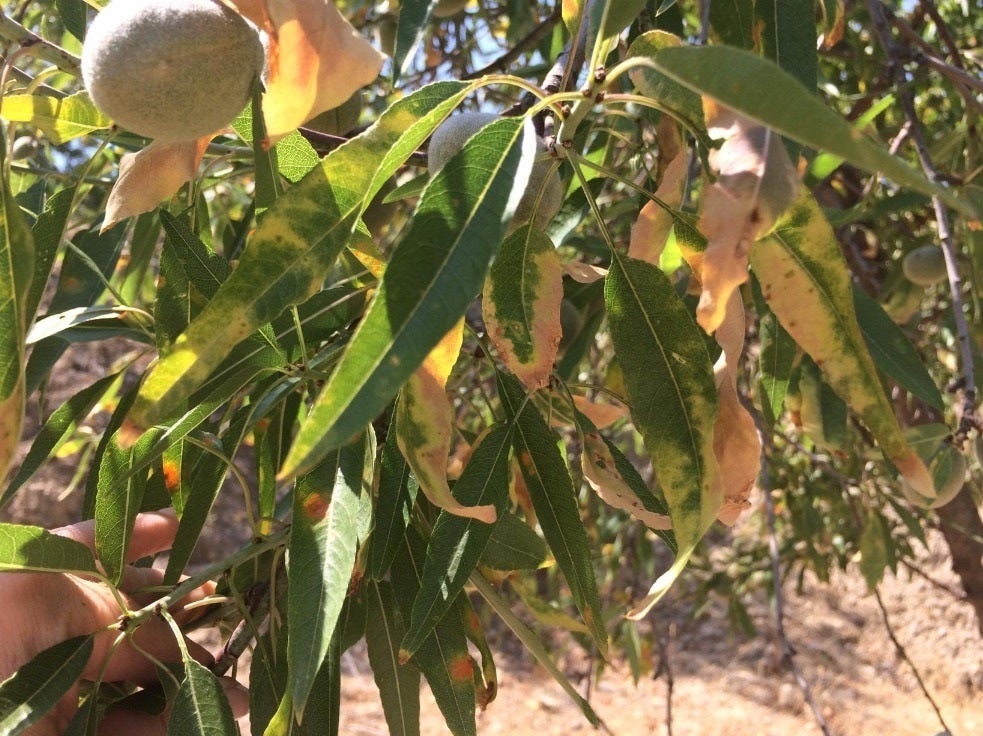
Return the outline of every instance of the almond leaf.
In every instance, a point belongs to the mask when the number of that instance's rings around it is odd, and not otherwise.
[[[434,504],[449,513],[490,523],[497,519],[494,505],[464,506],[455,499],[450,490],[447,478],[447,469],[453,433],[454,415],[453,408],[446,394],[446,383],[463,343],[463,319],[435,347],[405,385],[398,399],[396,427],[399,448],[413,471],[425,496]]]
[[[527,223],[504,241],[485,282],[482,310],[488,333],[506,367],[532,392],[547,385],[561,336],[560,305],[563,296],[562,281],[562,266],[550,238]]]
[[[107,202],[105,219],[101,232],[105,231],[126,218],[154,210],[161,201],[170,197],[186,182],[194,178],[210,138],[203,138],[196,141],[184,141],[169,143],[152,143],[138,152],[125,154],[120,161],[119,175]]]
[[[777,219],[794,201],[798,185],[797,175],[779,137],[767,128],[706,97],[704,107],[708,130],[712,137],[724,138],[723,146],[710,154],[710,164],[718,173],[718,180],[707,189],[703,199],[699,226],[708,241],[705,253],[690,260],[702,283],[702,292],[697,312],[698,323],[708,332],[716,331],[722,321],[731,293],[748,278],[748,253],[753,242],[773,228]]]
[[[341,105],[357,90],[373,81],[377,76],[386,57],[361,36],[329,0],[232,0],[232,4],[246,17],[269,34],[268,65],[263,108],[268,136],[272,142],[286,135],[303,123],[321,113]]]

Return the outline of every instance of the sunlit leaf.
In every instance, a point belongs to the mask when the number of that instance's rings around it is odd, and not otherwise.
[[[708,132],[712,137],[723,140],[721,147],[710,153],[709,162],[718,179],[703,194],[699,227],[707,239],[707,248],[698,254],[682,249],[703,287],[696,319],[707,332],[714,332],[723,320],[726,307],[734,290],[748,279],[748,254],[754,242],[773,227],[777,219],[794,201],[798,183],[797,174],[778,135],[710,99],[704,99],[704,106]]]
[[[713,448],[713,428],[717,413],[716,390],[706,343],[668,278],[654,265],[621,256],[613,261],[604,287],[612,339],[624,375],[632,417],[648,449],[669,509],[678,550],[674,565],[655,582],[644,600],[629,613],[632,618],[642,617],[669,589],[719,510],[722,500],[715,477],[717,471]]]
[[[0,523],[0,572],[66,572],[87,575],[95,574],[97,570],[93,554],[87,547],[69,538],[51,533],[39,527],[17,524],[8,524]]]
[[[467,91],[467,85],[444,81],[421,89],[393,104],[366,132],[330,153],[318,167],[276,201],[252,236],[234,272],[174,345],[173,351],[154,366],[144,381],[131,419],[139,429],[150,426],[175,412],[183,400],[200,386],[236,345],[290,306],[304,302],[320,289],[327,274],[351,236],[362,208],[404,160],[409,157]],[[340,442],[347,440],[355,432],[349,432]]]
[[[521,118],[503,118],[483,128],[431,179],[411,224],[393,254],[375,296],[339,364],[299,432],[281,475],[287,477],[299,471],[361,429],[377,416],[434,347],[461,317],[481,288],[491,260],[501,244],[508,221],[519,202],[538,146]]]
[[[752,268],[761,285],[764,298],[783,326],[820,367],[825,379],[869,428],[885,454],[919,493],[929,497],[936,496],[929,471],[908,443],[881,384],[874,362],[867,349],[856,315],[849,271],[833,232],[809,192],[804,192],[783,218],[773,234],[757,243],[751,253]]]
[[[315,0],[230,0],[245,16],[270,34],[266,88],[263,104],[267,133],[272,140],[277,140],[320,113],[344,103],[357,89],[375,80],[386,58],[357,32],[331,1]]]
[[[899,184],[940,198],[955,209],[970,215],[974,214],[974,207],[951,190],[931,183],[916,171],[856,130],[836,112],[776,65],[750,52],[727,46],[665,48],[650,56],[656,67],[670,78],[799,143],[835,154],[871,173],[881,173]]]
[[[459,516],[478,519],[490,524],[495,518],[495,508],[487,504],[474,506],[462,504],[451,492],[447,477],[448,462],[453,438],[454,408],[446,393],[445,387],[450,372],[458,357],[463,339],[463,319],[450,330],[424,360],[420,368],[412,375],[400,394],[396,407],[396,433],[400,450],[412,469],[423,493],[437,507]]]
[[[176,736],[233,736],[238,733],[231,707],[219,681],[206,667],[189,658],[185,663],[185,675],[174,701],[167,724],[167,733]]]
[[[31,124],[41,129],[53,144],[60,145],[81,136],[111,127],[113,121],[98,111],[86,92],[82,91],[66,97],[58,98],[41,94],[17,94],[4,96],[3,105],[0,116],[11,122]]]
[[[206,147],[210,139],[204,138],[198,141],[163,143],[154,142],[137,152],[124,154],[120,161],[118,177],[107,202],[103,231],[127,218],[153,210],[164,200],[174,195],[183,184],[195,178]]]
[[[488,274],[483,292],[482,309],[489,336],[506,367],[530,390],[542,389],[547,383],[561,337],[560,306],[563,296],[561,262],[549,237],[528,224],[521,227],[506,239]]]

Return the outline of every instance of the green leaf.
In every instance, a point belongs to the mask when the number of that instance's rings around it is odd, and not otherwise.
[[[716,385],[705,338],[663,271],[645,262],[620,256],[613,260],[604,285],[612,341],[624,376],[633,421],[645,442],[668,506],[678,550],[673,566],[654,583],[645,599],[629,616],[641,616],[662,597],[681,572],[700,539],[712,523],[723,501],[713,478],[717,468],[713,450],[713,430],[717,412]]]
[[[460,617],[447,616],[436,625],[431,635],[412,659],[424,675],[448,727],[454,736],[476,736],[474,663],[468,651],[466,632]],[[419,589],[425,557],[425,543],[413,527],[409,527],[403,539],[404,545],[394,559],[391,582],[404,621],[409,619],[412,603]]]
[[[395,602],[391,585],[385,582],[373,583],[365,585],[368,604],[368,615],[366,619],[366,641],[369,661],[380,695],[386,720],[391,736],[413,736],[420,733],[420,675],[414,663],[400,664],[399,655],[399,643],[405,634],[405,628]]]
[[[5,178],[0,183],[0,483],[4,478],[17,447],[22,427],[26,394],[25,385],[25,340],[28,318],[27,301],[32,285],[34,264],[32,235]],[[3,157],[7,148],[4,138],[0,133],[0,168],[6,169]],[[3,99],[5,108],[9,97]]]
[[[314,680],[326,656],[351,581],[358,541],[366,536],[371,516],[371,481],[372,459],[370,434],[365,434],[354,443],[335,452],[311,472],[298,480],[294,492],[294,509],[289,548],[288,583],[288,603],[291,619],[291,634],[288,644],[288,656],[294,713],[298,717],[304,713]]]
[[[167,726],[168,736],[236,736],[238,731],[231,707],[219,681],[207,668],[192,659],[185,660],[185,676],[174,700]]]
[[[256,157],[258,167],[261,163],[267,170],[263,175],[268,177],[272,176],[271,166],[290,182],[295,183],[299,181],[318,165],[319,157],[315,148],[295,129],[279,140],[274,147],[267,152],[260,149]],[[252,103],[230,124],[238,135],[249,145],[253,145],[254,139]],[[259,137],[262,141],[265,137],[265,126]]]
[[[396,35],[393,52],[392,67],[392,82],[394,89],[400,76],[408,68],[428,26],[434,8],[437,4],[437,0],[402,0],[398,8]]]
[[[485,127],[470,140],[431,181],[404,238],[395,249],[374,299],[339,363],[298,434],[281,474],[285,478],[301,472],[371,422],[384,408],[430,352],[463,315],[480,290],[491,260],[504,237],[505,225],[517,205],[534,158],[536,142],[520,118],[502,118]]]
[[[700,96],[662,73],[651,68],[640,67],[630,70],[629,75],[632,82],[641,93],[652,100],[662,109],[680,122],[706,146],[710,146],[710,140],[706,130]],[[643,34],[634,40],[629,48],[628,57],[653,57],[663,49],[669,49],[682,46],[682,40],[674,35],[658,29]]]
[[[0,732],[7,736],[15,736],[23,732],[50,711],[78,680],[87,664],[93,650],[93,635],[71,638],[41,652],[0,685]]]
[[[880,381],[875,364],[868,351],[856,315],[850,273],[835,236],[810,194],[806,190],[786,213],[770,236],[756,243],[750,253],[751,267],[761,285],[763,297],[784,327],[822,370],[825,380],[869,428],[885,454],[918,492],[927,497],[934,497],[933,483],[926,467],[908,443]]]
[[[860,567],[869,589],[874,590],[882,579],[887,565],[887,548],[885,540],[885,533],[884,522],[880,514],[871,508],[867,515],[867,519],[860,540],[860,550],[861,554]]]
[[[520,620],[513,612],[510,604],[502,598],[488,581],[476,572],[470,579],[478,591],[521,641],[529,652],[547,671],[576,704],[592,726],[608,731],[603,722],[593,709],[589,702],[583,698],[567,677],[557,666],[543,644],[542,639]]]
[[[34,270],[33,277],[26,301],[25,314],[29,320],[34,316],[50,277],[51,269],[64,236],[66,225],[74,203],[78,185],[74,184],[55,191],[45,202],[44,208],[33,225],[32,232],[34,243]]]
[[[723,43],[745,49],[753,49],[755,45],[755,0],[716,0],[709,7],[709,20],[713,36]]]
[[[545,541],[525,522],[512,513],[500,513],[497,522],[479,560],[480,564],[493,569],[504,571],[537,569],[546,563],[549,551]]]
[[[16,524],[0,523],[0,572],[62,572],[86,575],[98,574],[93,553],[89,548],[69,538],[53,534],[39,527]]]
[[[927,369],[925,363],[903,331],[890,317],[879,303],[854,284],[853,288],[854,302],[858,321],[868,349],[878,369],[905,389],[939,411],[944,411],[943,397]]]
[[[374,519],[375,524],[370,539],[365,574],[371,580],[383,580],[398,551],[403,545],[403,537],[410,520],[419,487],[398,447],[395,416],[394,412],[380,460],[379,481]]]
[[[501,401],[510,422],[514,425],[513,440],[515,453],[543,534],[570,588],[573,599],[590,633],[602,653],[607,652],[607,636],[591,558],[591,548],[581,516],[576,493],[563,457],[557,445],[558,439],[531,401],[527,401],[524,390],[514,377],[498,373],[498,384]]]
[[[127,552],[136,514],[140,511],[147,482],[148,455],[159,455],[154,446],[164,433],[160,427],[144,434],[133,447],[123,448],[119,442],[119,433],[115,433],[100,462],[95,503],[95,547],[108,579],[115,585],[119,584],[127,562]]]
[[[87,93],[83,91],[64,98],[57,98],[39,94],[21,94],[5,96],[2,111],[2,117],[11,122],[28,123],[40,128],[54,145],[60,145],[76,138],[109,128],[112,124],[111,119],[101,114],[92,102]]]
[[[658,69],[671,78],[697,92],[709,97],[801,144],[833,153],[869,172],[889,177],[899,185],[939,197],[953,208],[970,216],[975,215],[973,206],[950,190],[932,183],[879,145],[865,137],[790,75],[773,63],[747,51],[727,46],[664,48],[650,57]]]
[[[760,351],[758,364],[759,371],[761,406],[765,421],[771,426],[775,425],[782,411],[798,349],[794,340],[782,326],[761,295],[760,285],[755,278],[752,283],[754,298],[759,317],[759,333]]]
[[[136,426],[148,427],[171,415],[226,357],[231,349],[290,306],[301,303],[317,292],[355,229],[361,211],[388,178],[407,159],[470,88],[461,82],[440,82],[416,91],[393,104],[367,131],[325,156],[320,165],[276,201],[251,237],[237,267],[208,304],[174,343],[173,350],[150,371],[142,386],[130,417]]]
[[[0,508],[9,502],[17,491],[21,487],[41,468],[74,433],[95,407],[111,389],[123,372],[116,372],[102,378],[73,396],[55,410],[38,431],[31,446],[18,471],[0,498]]]
[[[526,224],[507,237],[490,269],[483,291],[482,309],[488,333],[507,369],[533,390],[545,386],[556,357],[561,334],[560,309],[563,293],[562,283],[563,267],[552,241],[546,234],[536,230],[532,224]]]
[[[407,633],[401,644],[400,657],[405,661],[425,642],[436,624],[448,611],[474,569],[496,525],[441,511],[434,526],[429,543],[419,591],[414,602]],[[493,427],[478,444],[453,490],[456,501],[467,506],[494,504],[497,514],[502,514],[508,505],[508,465],[511,427],[501,424]]]
[[[755,0],[754,13],[760,24],[755,30],[761,39],[764,55],[793,77],[809,91],[815,90],[818,72],[817,29],[815,18],[815,0]]]

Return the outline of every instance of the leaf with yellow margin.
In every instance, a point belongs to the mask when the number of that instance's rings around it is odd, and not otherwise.
[[[778,218],[794,201],[798,183],[797,175],[779,136],[763,126],[708,98],[704,98],[704,114],[711,137],[724,139],[723,146],[710,153],[709,161],[718,176],[717,181],[706,189],[702,200],[699,227],[709,242],[696,271],[702,285],[702,292],[697,311],[697,321],[708,332],[714,332],[721,323],[731,293],[748,278],[748,253],[753,242],[770,230]]]
[[[730,297],[721,323],[714,336],[723,350],[714,366],[714,371],[718,395],[718,413],[714,428],[714,451],[720,472],[718,477],[722,487],[723,505],[717,515],[718,520],[728,525],[734,524],[741,512],[750,506],[748,498],[760,471],[761,443],[753,418],[740,401],[737,388],[738,364],[743,349],[745,333],[745,313],[740,291],[733,291]]]
[[[108,199],[102,232],[130,217],[154,210],[161,202],[175,194],[182,185],[196,176],[205,149],[210,141],[209,137],[194,141],[184,141],[169,143],[154,142],[137,152],[125,154],[120,161],[119,174]]]
[[[482,310],[489,336],[507,368],[532,392],[547,385],[561,337],[560,306],[563,296],[562,280],[563,268],[550,237],[527,223],[506,238],[490,269],[483,290]]]
[[[494,522],[497,516],[494,505],[464,506],[455,499],[450,490],[447,477],[447,471],[453,434],[454,412],[446,393],[447,380],[458,357],[463,340],[463,318],[435,347],[405,385],[397,401],[396,429],[398,446],[417,479],[421,490],[432,503],[449,513],[490,523]]]
[[[266,92],[262,101],[267,133],[272,143],[286,135],[308,120],[347,101],[356,90],[370,83],[378,76],[386,57],[361,36],[330,0],[229,0],[243,15],[269,34]]]
[[[910,485],[921,495],[933,498],[937,495],[929,471],[908,442],[880,381],[874,361],[868,351],[856,316],[849,270],[832,230],[811,194],[805,189],[770,236],[758,242],[751,252],[751,266],[761,285],[763,297],[784,327],[802,349],[809,354],[820,368],[826,381],[870,430],[886,455]]]

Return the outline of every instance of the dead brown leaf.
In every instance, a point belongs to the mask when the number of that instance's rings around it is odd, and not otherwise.
[[[121,159],[118,177],[109,196],[102,232],[129,217],[153,210],[164,200],[175,194],[182,185],[195,177],[204,152],[210,141],[210,136],[196,141],[186,141],[170,143],[152,143],[138,152],[125,154]]]

